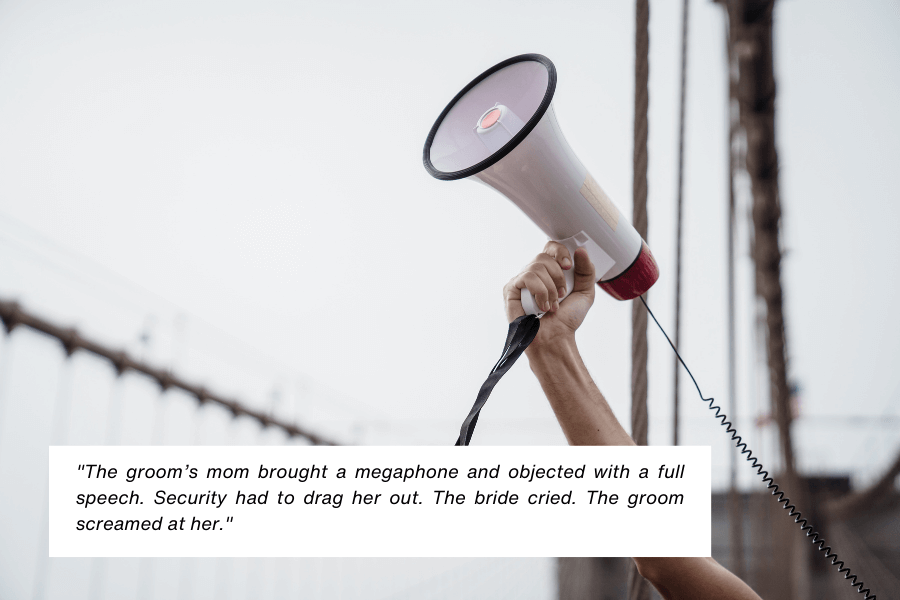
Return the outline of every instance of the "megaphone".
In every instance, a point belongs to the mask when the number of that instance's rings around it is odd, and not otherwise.
[[[429,132],[423,151],[424,166],[431,175],[440,180],[472,179],[493,188],[511,200],[551,239],[564,244],[573,255],[578,247],[585,248],[594,266],[598,286],[618,300],[628,300],[642,296],[659,277],[658,267],[646,243],[583,165],[567,143],[559,127],[552,104],[557,78],[555,66],[548,58],[538,54],[525,54],[510,58],[490,68],[465,86],[444,109]],[[522,289],[522,303],[526,314],[542,315],[528,289]],[[567,296],[573,289],[574,268],[565,271]]]

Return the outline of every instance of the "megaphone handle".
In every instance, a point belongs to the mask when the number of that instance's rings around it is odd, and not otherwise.
[[[525,314],[532,314],[541,317],[546,311],[540,310],[532,294],[526,287],[521,290],[521,301]],[[574,267],[563,271],[566,285],[566,291],[565,295],[559,298],[560,302],[572,292],[574,285]],[[558,241],[568,249],[574,261],[574,254],[576,249],[581,247],[573,237]]]

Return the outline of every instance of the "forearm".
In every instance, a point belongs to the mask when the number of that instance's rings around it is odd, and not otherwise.
[[[616,418],[602,394],[592,379],[580,356],[573,336],[559,336],[526,351],[530,364],[544,391],[570,445],[634,445],[633,441]]]
[[[521,304],[521,292],[526,286],[541,306],[554,305],[543,318],[537,336],[526,351],[532,370],[537,377],[570,445],[635,445],[633,441],[618,421],[584,365],[575,343],[574,334],[582,322],[593,301],[595,286],[594,270],[585,250],[579,249],[574,256],[575,282],[572,293],[556,308],[556,287],[564,290],[563,270],[572,266],[567,248],[555,242],[549,242],[545,250],[526,270],[507,284],[505,292],[509,322],[524,314]],[[634,558],[641,574],[652,583],[666,600],[761,600],[744,582],[709,558]]]
[[[732,600],[761,600],[759,596],[744,582],[711,558],[633,558],[641,575],[651,582],[665,600],[719,600],[725,598]]]
[[[602,394],[593,381],[579,354],[573,336],[553,338],[526,351],[532,369],[539,381],[570,445],[635,445],[616,418]],[[724,598],[735,600],[761,600],[750,587],[711,558],[634,558],[639,572],[655,586],[665,600],[718,600]]]

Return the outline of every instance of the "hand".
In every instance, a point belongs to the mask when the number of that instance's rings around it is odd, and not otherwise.
[[[504,288],[507,317],[509,322],[525,314],[521,304],[522,289],[528,289],[534,297],[537,305],[547,313],[542,317],[538,334],[530,348],[535,348],[561,337],[572,337],[583,321],[594,300],[595,294],[594,268],[585,249],[577,249],[573,260],[565,246],[550,240],[540,255],[518,275],[509,281]],[[559,298],[565,293],[565,282],[563,271],[574,268],[574,284],[572,293],[560,303]]]

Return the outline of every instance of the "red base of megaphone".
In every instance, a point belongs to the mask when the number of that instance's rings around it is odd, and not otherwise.
[[[623,272],[610,280],[597,282],[599,287],[618,300],[629,300],[639,297],[649,290],[659,277],[659,269],[646,242],[642,242],[641,251],[633,263]]]

